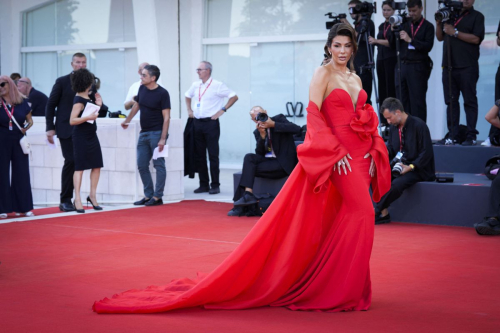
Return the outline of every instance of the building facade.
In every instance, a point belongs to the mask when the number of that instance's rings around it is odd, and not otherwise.
[[[213,63],[213,77],[224,82],[239,95],[239,101],[221,119],[220,155],[222,166],[241,166],[243,156],[254,149],[253,124],[247,114],[252,106],[260,105],[272,115],[282,113],[290,115],[289,119],[303,126],[306,122],[309,83],[314,70],[323,60],[323,48],[327,34],[325,13],[347,13],[348,0],[63,0],[56,1],[37,0],[1,0],[0,20],[2,24],[0,35],[0,71],[3,75],[18,72],[31,78],[34,87],[48,95],[56,77],[70,73],[71,55],[76,52],[86,53],[89,67],[102,81],[101,93],[111,111],[123,110],[123,103],[129,86],[138,79],[137,64],[146,61],[159,66],[162,72],[160,82],[171,94],[173,118],[187,118],[184,93],[197,78],[195,70],[202,59]],[[500,18],[500,2],[493,0],[478,1],[474,7],[485,15],[487,35],[481,46],[480,75],[478,87],[480,140],[487,136],[489,126],[483,117],[493,103],[495,75],[500,59],[495,34]],[[442,43],[436,41],[430,57],[435,61],[427,96],[428,122],[433,139],[441,139],[446,131],[445,109],[441,76]],[[433,0],[424,0],[424,16],[434,23],[433,15],[439,5]],[[373,17],[376,27],[383,21],[379,2],[377,12]],[[461,121],[465,124],[465,116],[462,109]]]

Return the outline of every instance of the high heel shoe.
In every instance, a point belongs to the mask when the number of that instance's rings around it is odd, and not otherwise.
[[[75,204],[75,201],[73,201],[73,204],[75,208],[75,211],[78,213],[85,213],[85,211],[82,207],[82,209],[78,209]]]
[[[92,206],[94,210],[102,210],[104,209],[100,206],[95,206],[89,196],[87,198],[87,206],[89,205],[89,201]]]

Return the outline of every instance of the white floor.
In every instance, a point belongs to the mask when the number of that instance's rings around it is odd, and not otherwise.
[[[193,180],[188,177],[184,177],[184,186],[185,196],[184,200],[200,200],[224,202],[233,203],[233,174],[236,172],[241,170],[237,169],[221,169],[220,172],[221,193],[213,195],[208,193],[196,194],[192,191],[199,187],[199,180],[197,175]],[[4,220],[0,219],[0,224],[5,223],[19,222],[37,220],[58,217],[66,217],[70,214],[78,214],[72,212],[70,213],[62,212],[58,213],[31,217],[22,217]],[[125,205],[103,205],[104,209],[103,211],[86,210],[86,214],[96,214],[103,212],[124,209],[143,207],[130,204]],[[173,201],[171,202],[165,202],[165,204],[178,202],[180,201]],[[35,208],[45,208],[36,206]]]

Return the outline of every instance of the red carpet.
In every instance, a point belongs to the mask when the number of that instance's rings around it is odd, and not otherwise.
[[[97,315],[90,310],[94,301],[131,288],[141,288],[151,284],[164,284],[174,278],[195,276],[197,271],[209,272],[240,242],[255,222],[255,218],[238,218],[225,216],[230,204],[196,201],[186,201],[176,204],[87,215],[78,215],[19,223],[0,224],[0,332],[212,332],[498,332],[500,327],[500,237],[480,237],[472,229],[395,223],[377,226],[371,265],[374,295],[371,309],[365,312],[333,313],[295,312],[280,308],[263,308],[240,311],[215,311],[192,309],[152,315]]]

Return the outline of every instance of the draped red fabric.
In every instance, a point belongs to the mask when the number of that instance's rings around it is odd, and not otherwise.
[[[151,286],[143,290],[131,290],[94,303],[93,310],[99,313],[150,313],[197,306],[213,309],[241,309],[264,306],[285,306],[294,310],[343,311],[368,309],[371,301],[371,287],[369,269],[369,260],[373,243],[374,213],[369,193],[370,182],[377,199],[390,188],[390,174],[387,151],[377,132],[376,114],[369,105],[365,105],[366,93],[359,93],[357,105],[363,105],[355,110],[348,92],[336,89],[325,100],[321,110],[313,103],[309,102],[307,119],[308,129],[305,141],[298,149],[299,163],[268,210],[237,248],[211,273],[192,280],[187,278],[175,280],[164,286]],[[333,171],[333,165],[348,153],[352,156],[351,166],[353,171],[346,176]],[[377,176],[372,179],[367,172],[371,161],[363,157],[368,151],[372,155],[377,166]]]

